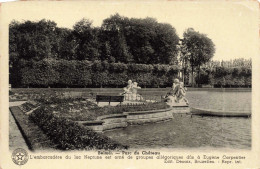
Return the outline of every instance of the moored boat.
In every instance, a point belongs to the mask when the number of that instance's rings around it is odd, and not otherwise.
[[[204,109],[196,108],[192,108],[191,106],[190,111],[192,115],[210,116],[229,117],[249,117],[251,116],[251,112],[249,111],[231,111],[215,110]]]

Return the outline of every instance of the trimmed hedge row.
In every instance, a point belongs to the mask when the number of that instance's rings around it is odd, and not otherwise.
[[[217,67],[214,74],[214,81],[213,79],[214,86],[219,87],[251,87],[252,83],[252,68],[250,67],[237,67],[233,68]]]
[[[10,81],[13,87],[19,87],[122,87],[126,85],[128,80],[130,79],[137,82],[142,87],[147,87],[170,86],[172,82],[174,77],[177,77],[178,71],[178,66],[170,65],[162,65],[158,64],[154,65],[136,64],[110,63],[103,61],[104,62],[96,61],[92,62],[86,61],[80,61],[72,60],[74,61],[62,60],[47,59],[40,61],[36,62],[30,61],[26,61],[20,62],[21,65],[17,66],[18,71],[10,71]]]
[[[120,144],[114,141],[107,137],[97,133],[92,130],[80,125],[79,124],[68,119],[56,116],[52,113],[46,108],[42,106],[31,114],[30,115],[30,119],[36,123],[51,139],[55,144],[58,144],[58,148],[65,150],[77,150],[82,149],[80,150],[103,149],[108,150],[121,149],[125,149],[129,147]]]
[[[201,73],[200,74],[200,79],[198,75],[195,82],[199,82],[201,84],[209,84],[214,86],[215,87],[251,87],[252,83],[252,68],[250,67],[236,67],[232,68],[224,67],[216,67],[216,68],[212,70],[210,69],[202,69]]]

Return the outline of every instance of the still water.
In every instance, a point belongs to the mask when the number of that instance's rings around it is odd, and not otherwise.
[[[121,129],[105,132],[104,134],[113,139],[121,143],[129,145],[132,148],[205,148],[209,147],[220,148],[243,149],[251,149],[251,118],[242,118],[210,117],[192,116],[188,115],[174,114],[174,119],[170,121],[161,123],[150,124],[139,126],[129,126],[125,129]],[[186,94],[192,108],[193,107],[208,109],[219,110],[251,111],[251,92],[242,92],[210,91],[190,91]]]

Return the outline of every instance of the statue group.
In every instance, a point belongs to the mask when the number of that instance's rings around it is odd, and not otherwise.
[[[187,99],[185,97],[187,89],[186,86],[185,88],[183,82],[181,82],[177,79],[174,79],[174,82],[170,91],[170,93],[169,91],[165,97],[165,101],[170,104],[173,105],[180,105],[184,104],[187,105],[189,104]]]
[[[128,85],[122,89],[125,91],[121,94],[124,95],[124,100],[132,100],[130,101],[139,100],[143,100],[142,96],[138,94],[137,95],[137,90],[142,88],[140,87],[139,87],[137,82],[132,82],[132,80],[128,80]]]
[[[174,82],[170,91],[168,92],[164,98],[164,101],[173,106],[176,105],[187,105],[189,104],[187,99],[185,97],[187,89],[184,85],[182,81],[181,83],[178,79],[174,79]],[[124,95],[124,100],[133,101],[139,101],[144,100],[142,96],[139,94],[137,92],[138,89],[141,89],[141,87],[139,87],[137,82],[132,82],[132,80],[128,80],[128,85],[122,89],[125,91],[120,95]]]

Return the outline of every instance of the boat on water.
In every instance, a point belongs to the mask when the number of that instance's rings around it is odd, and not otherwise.
[[[192,115],[210,116],[227,117],[251,117],[251,111],[229,111],[217,110],[213,110],[197,108],[190,107],[190,111]]]

